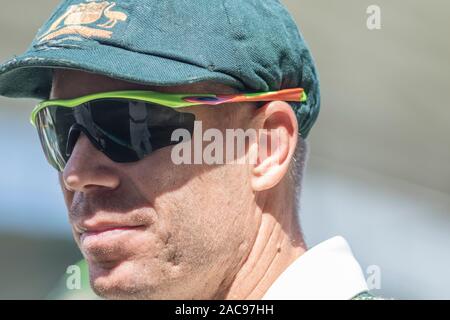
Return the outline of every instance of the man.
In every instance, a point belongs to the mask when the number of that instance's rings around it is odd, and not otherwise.
[[[192,1],[118,0],[114,1],[68,0],[61,3],[49,20],[39,31],[27,52],[0,66],[0,94],[11,97],[30,97],[48,100],[37,106],[32,116],[49,163],[57,169],[75,239],[88,264],[91,287],[101,297],[111,299],[348,299],[367,296],[367,288],[361,270],[344,239],[335,237],[307,251],[298,220],[300,186],[307,153],[306,138],[319,112],[319,86],[313,61],[306,45],[290,15],[277,0],[200,0]],[[244,153],[239,153],[225,140],[229,132],[257,132],[257,139],[246,135]],[[213,152],[205,152],[212,140],[216,143]]]

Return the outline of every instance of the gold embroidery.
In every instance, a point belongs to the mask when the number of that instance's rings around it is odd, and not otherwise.
[[[72,34],[78,34],[84,37],[90,38],[95,36],[101,38],[111,38],[113,32],[87,26],[86,25],[92,24],[100,20],[103,16],[108,19],[105,23],[97,24],[96,27],[111,29],[120,21],[126,21],[128,16],[123,12],[111,10],[116,6],[116,3],[107,1],[96,2],[96,0],[87,0],[88,2],[69,6],[65,13],[57,19],[43,35],[39,38],[40,42],[52,39],[61,35]]]
[[[93,37],[94,36],[102,38],[111,38],[112,33],[111,31],[95,29],[83,26],[67,26],[69,27],[64,27],[48,35],[40,41],[49,40],[50,40],[57,37],[61,35],[74,34],[78,34],[84,37],[89,38]]]

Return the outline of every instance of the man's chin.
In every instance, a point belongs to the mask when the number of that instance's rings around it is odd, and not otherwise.
[[[185,299],[190,296],[186,291],[186,278],[182,276],[168,278],[168,274],[167,270],[162,270],[155,265],[138,261],[125,260],[112,267],[88,261],[89,267],[90,284],[93,291],[100,297],[113,300],[155,300],[178,299]]]
[[[100,297],[108,299],[143,299],[145,295],[144,292],[149,292],[149,286],[145,285],[144,277],[134,265],[133,262],[127,261],[123,261],[121,262],[111,262],[105,263],[89,262],[89,267],[90,283],[93,290]]]

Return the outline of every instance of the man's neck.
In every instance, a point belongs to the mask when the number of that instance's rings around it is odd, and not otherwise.
[[[256,300],[261,299],[270,287],[289,265],[293,262],[307,250],[300,232],[295,211],[295,204],[286,202],[288,192],[279,191],[274,194],[261,195],[257,209],[261,215],[261,222],[257,236],[247,259],[238,272],[225,298],[226,299],[249,299]]]

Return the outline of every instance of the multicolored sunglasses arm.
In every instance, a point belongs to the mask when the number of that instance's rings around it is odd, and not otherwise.
[[[123,99],[138,100],[153,103],[172,108],[179,108],[200,105],[218,105],[227,103],[250,102],[277,101],[275,100],[297,102],[302,102],[307,100],[307,96],[302,88],[293,88],[276,91],[253,93],[246,93],[225,95],[207,94],[176,94],[137,90],[129,91],[118,91],[99,93],[84,96],[72,99],[62,100],[60,99],[43,101],[36,106],[31,113],[30,122],[35,126],[35,119],[38,112],[43,109],[50,106],[54,106],[72,108],[94,100],[103,99]]]
[[[279,100],[282,101],[293,101],[302,102],[307,100],[306,94],[302,88],[295,88],[291,89],[286,89],[278,91],[265,92],[259,93],[247,93],[232,95],[223,95],[199,96],[186,97],[182,100],[193,103],[197,103],[207,105],[217,105],[227,103],[250,102],[275,101]]]

